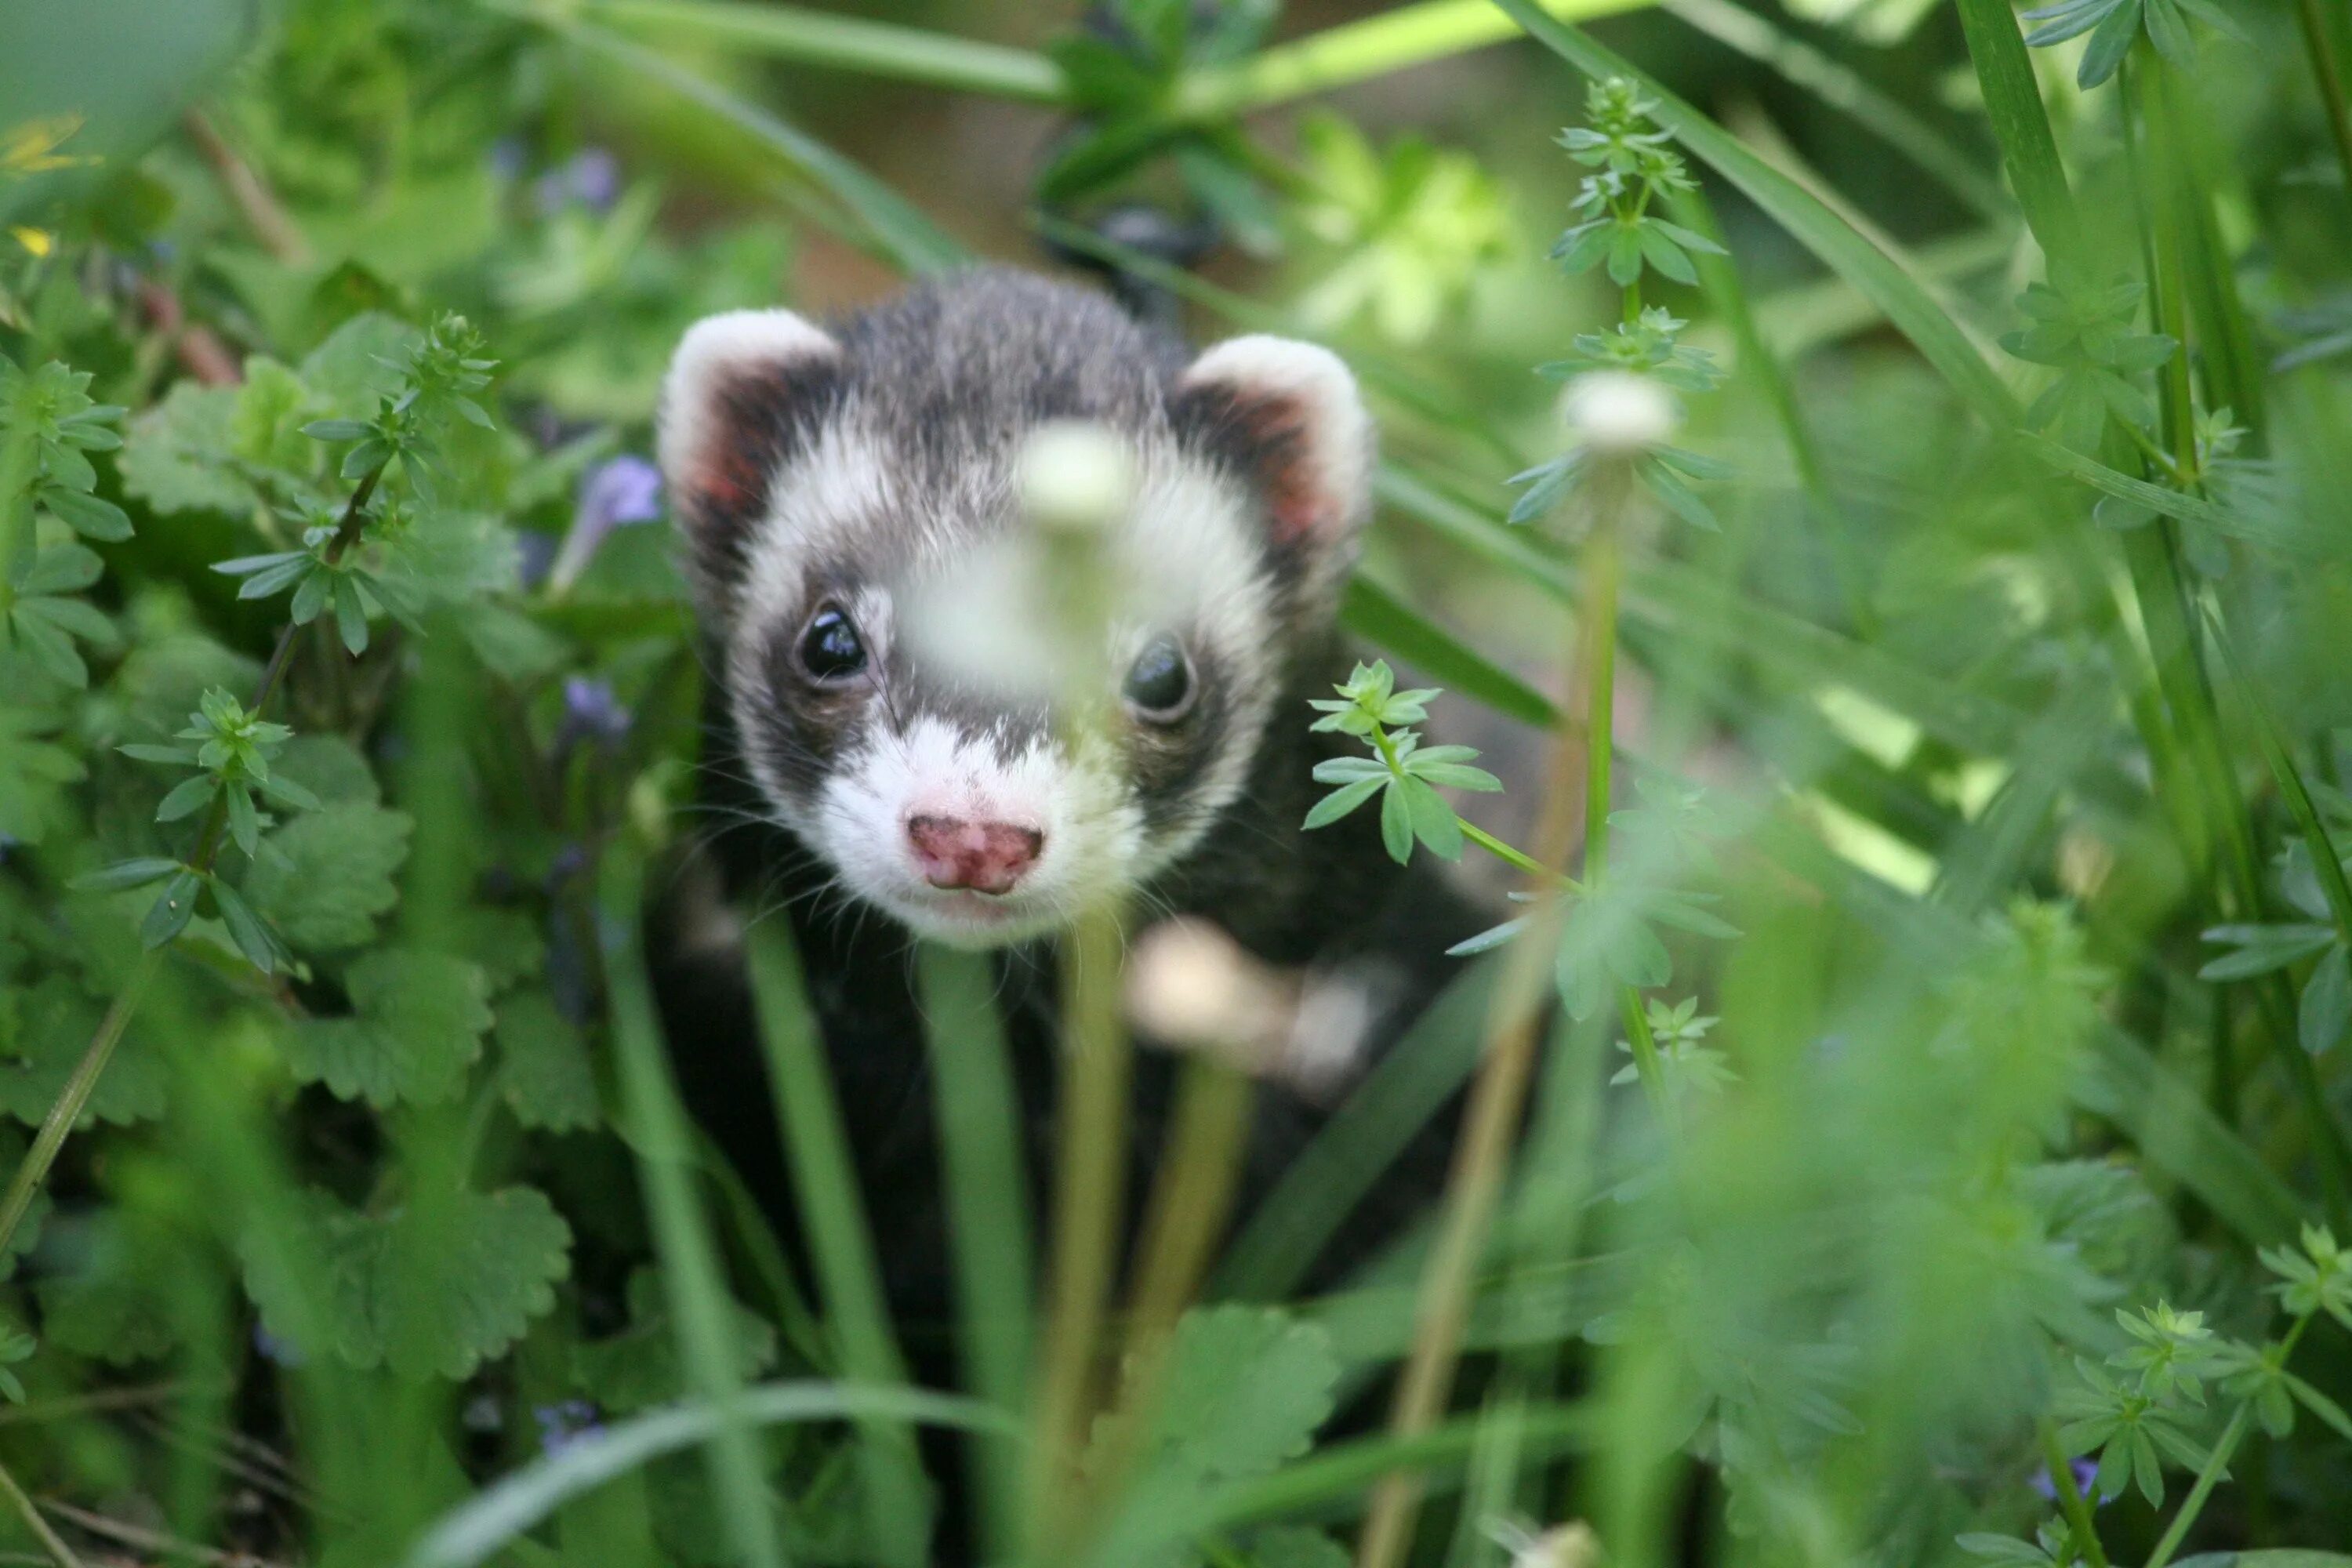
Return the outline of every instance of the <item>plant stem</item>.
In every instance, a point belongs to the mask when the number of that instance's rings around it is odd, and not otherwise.
[[[2198,1517],[2247,1429],[2254,1412],[2254,1401],[2242,1402],[2222,1432],[2178,1512],[2148,1558],[2146,1568],[2166,1568]],[[2280,1345],[2280,1365],[2282,1370],[2312,1320],[2310,1313],[2298,1316]]]
[[[56,1532],[34,1503],[5,1467],[0,1467],[0,1489],[21,1516],[33,1535],[60,1568],[87,1568],[82,1560]]]
[[[1043,54],[899,25],[791,6],[730,3],[726,0],[585,0],[580,8],[591,16],[619,24],[643,24],[666,39],[692,39],[726,45],[731,52],[784,59],[799,64],[868,74],[1029,102],[1060,105],[1068,100],[1069,85],[1059,65]]]
[[[1531,889],[1540,900],[1527,929],[1512,945],[1494,995],[1481,1068],[1471,1088],[1438,1234],[1422,1276],[1414,1335],[1391,1409],[1391,1436],[1411,1439],[1434,1426],[1448,1401],[1474,1292],[1474,1273],[1486,1244],[1532,1075],[1553,957],[1566,920],[1565,901],[1555,895],[1583,816],[1589,856],[1595,811],[1605,828],[1616,593],[1616,531],[1630,493],[1630,475],[1599,475],[1586,597],[1575,631],[1586,710],[1580,715],[1563,710],[1555,737],[1535,856],[1541,876]],[[1423,1489],[1418,1476],[1394,1471],[1376,1486],[1358,1547],[1356,1568],[1396,1568],[1411,1542]],[[1585,783],[1580,814],[1575,786],[1581,762]],[[1595,776],[1604,795],[1596,808],[1591,791]]]
[[[1240,62],[1194,72],[1181,83],[1175,96],[1178,116],[1187,119],[1219,119],[1328,90],[1515,37],[1519,27],[1484,0],[1424,0],[1265,49]],[[1582,21],[1646,7],[1652,0],[1537,0],[1546,13],[1563,20]]]
[[[2339,71],[2327,20],[2318,0],[2298,0],[2297,15],[2332,137],[2345,176],[2347,192],[2352,194],[2352,107],[2347,107],[2347,92]]]
[[[0,1258],[5,1257],[17,1229],[65,1142],[79,1121],[131,1016],[159,965],[160,949],[143,952],[130,980],[107,1010],[91,1042],[49,1110],[0,1204]]]
[[[2040,1423],[2039,1432],[2047,1467],[2063,1511],[2072,1530],[2076,1546],[2092,1568],[2110,1568],[2109,1561],[2098,1538],[2093,1516],[2074,1479],[2069,1457],[2064,1452],[2054,1426],[2046,1418]]]
[[[1465,820],[1459,820],[1464,837],[1500,859],[1532,877],[1548,880],[1559,880],[1558,875],[1537,859]]]

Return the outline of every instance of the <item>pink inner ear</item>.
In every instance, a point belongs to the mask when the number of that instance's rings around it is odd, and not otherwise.
[[[737,371],[710,390],[709,436],[694,456],[683,486],[689,502],[706,518],[740,516],[762,507],[778,454],[770,405],[780,394],[781,367]]]
[[[1324,492],[1315,459],[1307,411],[1299,398],[1280,395],[1236,396],[1234,410],[1254,449],[1276,542],[1286,545],[1304,543],[1331,522],[1331,499]]]

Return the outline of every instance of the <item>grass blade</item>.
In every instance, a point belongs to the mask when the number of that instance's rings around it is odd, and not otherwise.
[[[506,1549],[571,1500],[662,1457],[709,1439],[731,1419],[754,1426],[855,1420],[913,1423],[1018,1435],[1017,1426],[1001,1413],[971,1401],[901,1387],[870,1387],[841,1383],[794,1382],[757,1386],[741,1392],[729,1412],[699,1401],[667,1407],[613,1425],[598,1438],[536,1461],[489,1486],[432,1529],[407,1560],[407,1568],[471,1568]]]
[[[942,270],[970,259],[965,248],[885,184],[829,146],[765,110],[729,93],[665,57],[603,27],[562,16],[530,10],[524,13],[578,45],[661,84],[749,136],[826,195],[847,215],[854,236],[901,269],[914,273]],[[481,0],[496,9],[509,8],[506,0]]]
[[[690,1134],[665,1059],[638,937],[644,887],[642,860],[618,848],[607,856],[598,889],[606,938],[604,958],[624,1101],[636,1130],[638,1163],[665,1289],[676,1322],[688,1386],[711,1410],[700,1439],[708,1443],[715,1492],[734,1549],[753,1568],[782,1568],[786,1562],[762,1473],[759,1449],[741,1400],[730,1339],[731,1309],[716,1248],[693,1185]]]
[[[1022,1124],[1009,1051],[995,1004],[996,986],[986,958],[926,942],[918,953],[922,1002],[934,1082],[933,1112],[939,1130],[945,1199],[948,1203],[965,1384],[978,1399],[1008,1414],[1024,1409],[1034,1335],[1032,1294],[1035,1262],[1030,1220],[1031,1187],[1019,1131]],[[1016,1458],[992,1434],[976,1434],[972,1460],[984,1542],[991,1560],[1008,1560],[1015,1551],[1019,1479]]]
[[[886,22],[794,6],[740,4],[733,0],[585,0],[579,9],[590,16],[640,27],[668,39],[708,41],[740,54],[780,58],[812,67],[863,73],[1052,106],[1065,102],[1069,88],[1058,65],[1043,54]]]
[[[754,924],[747,937],[751,972],[780,1130],[820,1291],[843,1370],[855,1382],[883,1385],[906,1382],[904,1365],[890,1326],[873,1242],[817,1024],[805,998],[799,959],[782,922],[772,920]],[[903,1426],[870,1422],[864,1426],[865,1500],[872,1549],[893,1567],[924,1562],[929,1513],[910,1435]]]

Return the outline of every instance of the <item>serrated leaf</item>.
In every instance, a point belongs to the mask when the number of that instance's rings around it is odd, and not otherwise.
[[[499,1058],[499,1089],[510,1111],[522,1126],[554,1131],[590,1129],[602,1121],[602,1108],[590,1055],[578,1028],[562,1015],[544,990],[520,991],[499,1001],[494,1032]]]
[[[380,1108],[398,1102],[436,1104],[459,1093],[492,1021],[486,977],[478,966],[443,953],[388,948],[367,953],[354,963],[344,979],[353,1009],[351,1016],[302,1019],[287,1036],[288,1064],[301,1079],[322,1083],[341,1099],[364,1100]]]
[[[144,500],[158,513],[200,510],[243,513],[261,500],[225,456],[233,449],[236,389],[207,387],[184,380],[175,383],[161,403],[131,418],[126,446],[116,464],[127,492]]]
[[[270,832],[244,888],[250,900],[295,950],[323,954],[362,946],[373,938],[377,920],[391,910],[399,899],[395,878],[406,857],[414,824],[407,815],[362,801],[341,801],[306,812]]]
[[[1162,1400],[1141,1460],[1162,1478],[1205,1483],[1265,1475],[1305,1453],[1334,1407],[1340,1366],[1328,1332],[1272,1309],[1225,1305],[1192,1310],[1181,1319],[1166,1352]]]
[[[629,1325],[623,1332],[577,1345],[572,1353],[576,1385],[609,1415],[623,1415],[679,1400],[693,1391],[680,1363],[677,1323],[671,1314],[658,1271],[643,1267],[631,1273],[625,1291],[629,1306]],[[773,1328],[751,1310],[730,1300],[726,1302],[725,1321],[730,1331],[729,1353],[736,1381],[749,1383],[775,1364],[776,1337]]]
[[[249,1233],[242,1247],[247,1286],[270,1334],[308,1355],[331,1354],[362,1371],[382,1365],[408,1379],[467,1377],[486,1360],[502,1353],[555,1303],[553,1285],[569,1272],[570,1229],[541,1193],[520,1185],[488,1194],[460,1190],[412,1194],[397,1208],[381,1215],[354,1212],[323,1193],[310,1194],[296,1235],[275,1237]],[[315,1281],[294,1270],[316,1270]]]

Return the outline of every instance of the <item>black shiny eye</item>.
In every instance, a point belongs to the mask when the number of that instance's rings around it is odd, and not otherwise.
[[[809,675],[820,682],[844,681],[863,672],[868,661],[866,647],[854,623],[841,608],[829,605],[819,609],[804,629],[798,647],[799,658]]]
[[[1161,636],[1147,645],[1129,669],[1123,686],[1123,697],[1141,718],[1160,723],[1172,723],[1189,710],[1196,693],[1193,668],[1181,646],[1172,637]]]

